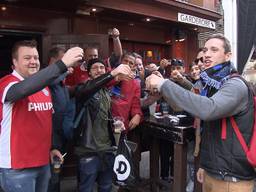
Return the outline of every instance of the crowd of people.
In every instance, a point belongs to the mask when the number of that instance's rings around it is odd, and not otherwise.
[[[131,139],[142,136],[136,131],[146,116],[150,115],[149,106],[160,106],[158,110],[167,110],[171,115],[185,114],[189,117],[195,128],[195,136],[188,142],[189,150],[188,155],[187,192],[194,191],[194,178],[202,183],[203,192],[236,192],[253,191],[255,174],[253,167],[249,164],[229,121],[226,122],[226,128],[223,132],[223,119],[233,116],[248,144],[252,134],[254,109],[252,96],[248,93],[248,88],[240,78],[230,76],[237,73],[236,69],[231,61],[231,49],[229,41],[221,34],[210,35],[203,48],[199,49],[197,55],[186,73],[184,61],[179,59],[162,59],[157,63],[143,63],[143,57],[137,53],[123,52],[119,36],[119,30],[114,28],[111,34],[113,41],[114,51],[109,58],[102,60],[99,55],[97,47],[88,47],[84,49],[75,47],[65,50],[60,47],[54,47],[49,52],[49,65],[41,70],[36,42],[32,40],[19,41],[14,45],[12,50],[13,72],[0,80],[1,111],[0,144],[0,185],[5,192],[56,192],[60,191],[59,182],[59,173],[54,172],[53,164],[56,160],[63,164],[67,141],[74,141],[74,152],[78,159],[77,179],[79,192],[92,192],[97,182],[98,192],[110,192],[112,188],[113,168],[120,130],[115,130],[113,123],[116,117],[123,121],[122,130]],[[160,141],[161,179],[170,182],[173,175],[173,143],[162,139]],[[200,156],[200,166],[198,170],[194,165],[194,156]],[[151,141],[144,139],[140,145],[146,146]],[[193,177],[197,171],[197,178]]]

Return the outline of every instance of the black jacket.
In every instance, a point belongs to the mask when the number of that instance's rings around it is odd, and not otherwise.
[[[96,151],[97,150],[94,142],[93,141],[92,133],[93,123],[95,120],[97,115],[98,115],[100,103],[101,102],[100,100],[95,98],[95,94],[101,89],[104,89],[104,86],[113,79],[112,74],[108,73],[97,78],[92,80],[88,80],[86,83],[78,85],[75,91],[75,96],[77,101],[78,115],[82,109],[83,110],[84,110],[80,121],[77,128],[76,128],[74,136],[75,138],[75,142],[76,146],[82,146]],[[111,139],[112,146],[116,144],[115,143],[112,129],[112,125],[110,121],[108,121],[108,130],[110,141]],[[108,113],[108,118],[111,119],[111,115],[109,110]]]
[[[231,119],[227,118],[227,130],[226,139],[223,140],[221,137],[221,119],[213,121],[204,122],[203,128],[201,148],[201,161],[200,163],[202,168],[206,170],[210,174],[218,178],[224,178],[225,176],[234,177],[243,180],[250,180],[255,178],[255,174],[254,170],[250,164],[249,164],[241,145],[237,138],[236,134],[231,126],[230,120]],[[253,123],[254,108],[253,99],[253,95],[249,93],[249,101],[247,110],[244,111],[234,116],[236,122],[238,126],[240,131],[245,139],[247,145],[249,145],[252,133]]]

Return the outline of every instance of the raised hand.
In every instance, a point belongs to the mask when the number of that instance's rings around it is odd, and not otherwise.
[[[173,70],[171,73],[171,78],[173,81],[177,81],[178,82],[183,80],[184,78],[184,76],[177,70]]]
[[[68,49],[62,58],[63,63],[68,67],[72,67],[72,66],[76,65],[77,62],[83,60],[84,52],[82,48],[78,47],[74,47],[69,49]]]
[[[118,29],[117,28],[113,28],[111,34],[112,38],[118,38],[120,35],[120,33]]]
[[[111,75],[114,76],[117,81],[126,80],[130,80],[134,78],[134,75],[131,70],[129,66],[128,65],[120,64],[118,67],[111,71]]]
[[[162,59],[160,62],[160,67],[163,69],[167,67],[169,64],[170,66],[170,62],[166,59]]]

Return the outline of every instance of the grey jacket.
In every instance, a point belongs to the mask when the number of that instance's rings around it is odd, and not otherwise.
[[[183,109],[196,117],[198,117],[204,121],[201,149],[201,167],[205,169],[205,170],[218,178],[224,178],[225,176],[234,177],[243,180],[249,180],[254,178],[255,174],[253,169],[249,164],[238,140],[229,122],[227,125],[227,138],[224,140],[221,139],[221,119],[227,117],[234,116],[239,128],[248,144],[249,142],[253,126],[253,108],[252,97],[248,95],[248,88],[242,80],[238,78],[231,78],[225,82],[218,92],[215,93],[212,97],[208,97],[197,95],[178,86],[174,83],[170,81],[165,81],[161,87],[161,92],[166,101],[171,105],[175,105]]]

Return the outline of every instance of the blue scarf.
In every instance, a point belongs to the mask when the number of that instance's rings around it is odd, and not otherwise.
[[[229,61],[222,63],[209,68],[201,72],[200,77],[201,83],[202,81],[203,88],[201,91],[200,95],[210,97],[218,91],[226,80],[229,79],[230,75],[237,72],[235,68],[231,62]]]

